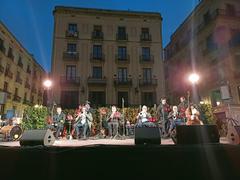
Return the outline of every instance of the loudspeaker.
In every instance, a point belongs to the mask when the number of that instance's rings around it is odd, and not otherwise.
[[[215,143],[219,143],[219,133],[216,125],[180,125],[176,127],[176,131],[177,135],[176,134],[177,144],[196,144]]]
[[[28,130],[24,131],[24,132],[20,140],[20,145],[23,146],[34,146],[38,145],[51,146],[55,142],[55,138],[52,131],[48,129],[49,130]]]
[[[135,127],[135,143],[136,145],[143,144],[161,144],[161,142],[160,129],[157,127]]]
[[[228,129],[227,138],[230,144],[240,144],[240,126],[229,126]]]

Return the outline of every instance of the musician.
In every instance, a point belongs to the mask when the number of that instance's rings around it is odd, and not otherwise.
[[[56,128],[56,139],[58,139],[60,134],[61,132],[62,134],[63,129],[66,116],[65,115],[62,111],[62,108],[61,107],[57,107],[56,112],[57,112],[53,117],[53,122]]]
[[[108,134],[110,138],[114,138],[118,135],[119,121],[121,118],[121,113],[117,111],[117,110],[116,106],[112,106],[111,108],[111,112],[109,112],[108,116],[107,114],[108,130]]]
[[[162,130],[162,134],[165,138],[166,137],[168,136],[169,126],[170,128],[170,123],[168,117],[168,116],[171,111],[170,105],[168,103],[167,105],[167,101],[166,98],[162,98],[160,103],[157,109],[157,115],[159,119],[159,123],[161,124]]]
[[[184,96],[181,96],[180,98],[180,102],[178,106],[179,115],[181,119],[185,122],[186,122],[186,113],[185,113],[188,106],[188,102],[186,100]]]
[[[197,109],[195,105],[191,105],[189,109],[188,107],[186,111],[186,116],[187,120],[186,125],[203,125],[203,122],[199,119],[200,115],[200,113]]]
[[[86,107],[84,105],[82,108],[82,112],[80,113],[79,114],[77,118],[76,119],[76,124],[74,126],[75,130],[77,134],[77,139],[81,138],[80,137],[80,128],[84,129],[83,130],[83,136],[85,140],[87,137],[87,131],[89,128],[89,124],[92,123],[93,119],[91,112],[87,111]]]
[[[179,110],[178,112],[178,108],[177,106],[173,106],[172,109],[172,111],[170,112],[168,117],[170,121],[170,125],[169,132],[170,133],[175,129],[177,125],[183,125],[184,123],[184,122],[181,116]]]
[[[147,107],[148,106],[144,105],[143,104],[141,112],[139,114],[138,112],[137,121],[136,127],[153,127],[156,125],[148,120],[150,119],[148,118],[152,118],[151,117],[150,113],[147,112]]]

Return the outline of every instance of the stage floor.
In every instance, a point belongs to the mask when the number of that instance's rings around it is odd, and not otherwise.
[[[79,147],[84,146],[103,145],[134,145],[134,139],[132,138],[127,138],[119,140],[117,139],[96,139],[90,138],[86,140],[75,140],[77,139],[68,140],[64,138],[62,139],[54,141],[56,142],[52,145],[54,146],[61,147]],[[11,142],[0,142],[0,146],[18,147],[20,145],[19,141],[15,141]],[[166,138],[168,139],[161,139],[161,144],[164,145],[174,145],[174,144],[171,138]],[[228,144],[228,142],[226,138],[225,137],[221,137],[220,139],[220,143],[223,144]]]

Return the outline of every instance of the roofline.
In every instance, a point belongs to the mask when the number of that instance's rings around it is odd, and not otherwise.
[[[28,51],[16,37],[7,27],[0,19],[0,25],[2,25],[13,38],[25,52],[28,56],[30,56],[31,59],[45,72],[47,71],[37,62],[33,56],[34,55],[28,52]]]
[[[107,14],[112,13],[110,14],[123,15],[141,15],[151,17],[157,17],[161,19],[162,21],[162,17],[160,12],[152,11],[153,12],[147,11],[141,11],[123,10],[116,10],[110,9],[92,8],[76,7],[66,6],[55,6],[53,13],[54,14],[57,12],[55,11],[62,10],[78,11],[80,12],[91,13],[96,14],[96,12],[98,13]]]

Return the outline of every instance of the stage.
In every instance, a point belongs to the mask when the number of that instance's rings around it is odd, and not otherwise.
[[[240,146],[227,144],[226,138],[221,138],[221,143],[209,144],[181,145],[174,145],[171,139],[162,139],[161,145],[134,145],[134,138],[121,140],[109,139],[68,140],[64,139],[55,141],[54,145],[50,147],[38,146],[21,147],[18,141],[14,142],[0,142],[0,165],[1,179],[59,179],[88,179],[123,179],[164,179],[168,180],[173,179],[200,179],[223,180],[240,179]]]

